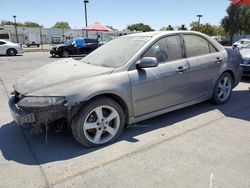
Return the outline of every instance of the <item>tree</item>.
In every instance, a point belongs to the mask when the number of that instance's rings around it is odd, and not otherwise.
[[[190,24],[191,30],[196,31],[198,31],[211,36],[215,36],[219,35],[222,36],[226,36],[226,33],[224,29],[221,25],[218,26],[212,25],[208,23],[202,24],[198,24],[198,22],[193,22]]]
[[[60,21],[62,22],[56,22],[54,26],[51,28],[72,28],[70,27],[68,22]]]
[[[178,30],[187,30],[186,26],[184,25],[186,24],[182,24],[182,25],[178,27]]]
[[[11,21],[1,21],[1,25],[0,23],[1,26],[8,25],[15,25],[15,23]],[[23,24],[19,22],[17,22],[16,25],[19,26],[23,26]]]
[[[131,31],[140,31],[144,32],[151,31],[155,31],[148,25],[146,25],[142,23],[136,23],[138,24],[133,24],[128,26],[127,29]]]
[[[250,6],[248,5],[241,5],[241,16],[242,28],[241,26],[242,31],[246,34],[250,34]]]
[[[204,24],[200,24],[197,22],[192,22],[190,26],[191,28],[191,30],[196,31],[198,31],[211,36],[214,35],[214,27],[216,26],[212,26],[212,25],[208,23]]]
[[[17,24],[16,22],[17,26],[28,27],[40,27],[42,26],[37,23],[28,21],[23,23],[17,22]],[[15,23],[11,21],[1,21],[1,25],[0,23],[1,26],[8,25],[15,25]]]
[[[171,31],[175,29],[170,25],[166,26],[168,27],[163,27],[159,30],[162,31]]]
[[[223,27],[227,33],[231,36],[231,43],[234,34],[242,34],[249,33],[250,31],[250,6],[248,5],[238,5],[230,4],[228,8],[227,9],[227,16],[224,17],[221,22]]]
[[[221,36],[227,36],[227,34],[222,26],[223,25],[218,25],[220,26],[215,26],[214,33],[214,35]]]
[[[170,25],[167,25],[169,26],[165,29],[171,31],[175,29]]]
[[[42,26],[37,23],[33,22],[26,21],[28,22],[24,22],[24,24],[23,25],[27,27],[40,27]]]

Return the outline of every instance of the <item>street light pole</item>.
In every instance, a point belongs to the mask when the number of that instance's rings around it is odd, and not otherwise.
[[[198,27],[200,30],[200,22],[202,16],[203,18],[203,15],[197,15],[198,19]]]
[[[87,27],[88,26],[87,19],[87,3],[89,3],[89,0],[84,0],[85,16],[85,26]],[[88,37],[88,31],[86,31],[86,37]]]
[[[16,38],[16,42],[19,43],[18,37],[17,26],[16,19],[16,15],[14,15],[13,18],[14,18],[15,30]]]

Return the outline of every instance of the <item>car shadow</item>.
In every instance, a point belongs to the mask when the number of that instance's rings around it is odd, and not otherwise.
[[[95,148],[85,148],[83,147],[75,141],[70,130],[65,130],[60,133],[55,134],[51,133],[48,134],[48,142],[46,143],[44,134],[33,135],[27,130],[20,127],[14,122],[3,125],[0,129],[0,149],[5,159],[10,161],[14,161],[23,164],[31,165],[44,164],[56,161],[61,161],[81,156],[101,149],[106,146]],[[250,107],[250,102],[249,98],[250,94],[249,90],[240,91],[234,91],[231,99],[225,105],[214,105],[209,102],[205,102],[168,113],[151,119],[140,122],[135,125],[130,125],[125,129],[123,134],[114,144],[124,141],[131,142],[140,142],[135,137],[164,127],[173,126],[177,123],[213,110],[218,110],[226,116],[243,120],[250,121],[250,117],[249,113]]]
[[[1,53],[0,57],[13,57],[24,56],[20,54],[19,54],[12,56],[7,55],[6,53],[6,55],[2,54]]]

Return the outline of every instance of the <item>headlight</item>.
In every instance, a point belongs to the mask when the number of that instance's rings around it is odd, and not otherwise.
[[[64,97],[26,97],[22,99],[16,104],[20,107],[43,107],[58,106],[62,105],[66,102]]]

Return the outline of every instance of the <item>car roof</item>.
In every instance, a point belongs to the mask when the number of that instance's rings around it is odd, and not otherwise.
[[[201,34],[201,33],[194,31],[155,31],[151,32],[144,32],[136,33],[124,36],[122,37],[127,37],[131,36],[136,37],[157,37],[166,35],[177,34]]]
[[[217,42],[213,39],[207,35],[200,32],[194,31],[185,31],[181,30],[183,31],[160,31],[146,32],[136,33],[128,35],[122,36],[122,37],[126,38],[127,37],[151,37],[153,41],[154,40],[158,38],[170,35],[187,34],[197,35],[206,39],[212,43],[219,51],[225,50],[224,47]]]

